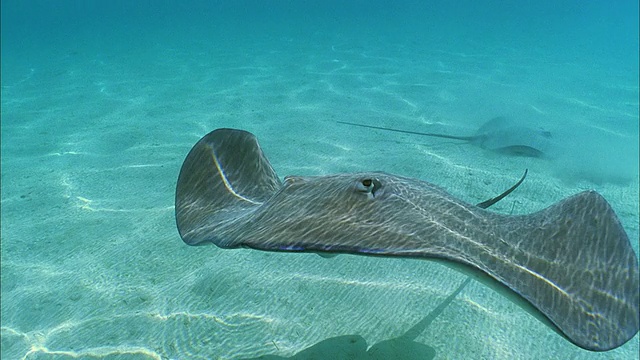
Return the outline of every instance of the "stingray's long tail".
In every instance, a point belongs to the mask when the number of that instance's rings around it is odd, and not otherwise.
[[[211,224],[222,227],[254,209],[273,195],[280,188],[281,183],[271,165],[263,153],[254,135],[246,131],[231,129],[217,129],[204,137],[191,149],[182,166],[176,188],[175,208],[177,227],[182,238],[187,244],[196,245],[214,240],[210,238],[215,231]]]
[[[417,135],[435,137],[451,139],[466,141],[473,141],[477,136],[458,136],[443,134],[433,133],[419,132],[407,130],[398,129],[382,127],[377,126],[354,123],[341,121],[337,121],[337,123],[348,125],[361,127],[381,130],[393,132],[403,133]]]

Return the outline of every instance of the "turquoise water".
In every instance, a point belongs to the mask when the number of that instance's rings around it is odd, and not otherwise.
[[[184,157],[198,139],[215,128],[230,127],[253,131],[280,176],[379,170],[434,182],[466,201],[477,203],[508,189],[528,167],[529,176],[518,190],[491,208],[497,212],[523,214],[538,210],[580,191],[595,188],[613,205],[638,254],[639,223],[638,136],[638,2],[598,2],[480,1],[436,2],[370,1],[277,1],[160,2],[2,1],[2,305],[2,359],[70,358],[151,359],[237,359],[267,356],[331,359],[365,357],[366,348],[408,359],[638,359],[638,335],[619,349],[597,354],[576,347],[504,297],[474,280],[455,293],[467,277],[436,262],[343,255],[328,260],[313,254],[290,254],[187,246],[179,239],[173,215],[175,183]],[[336,120],[430,132],[468,135],[497,115],[552,133],[552,142],[544,159],[506,156],[464,142],[350,127]]]

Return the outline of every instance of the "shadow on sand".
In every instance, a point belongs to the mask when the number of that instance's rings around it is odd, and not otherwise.
[[[444,310],[466,286],[472,278],[468,277],[459,287],[423,319],[405,333],[399,337],[379,342],[369,348],[364,338],[359,335],[347,335],[330,338],[322,341],[289,357],[284,357],[273,355],[267,355],[245,360],[320,360],[325,359],[344,360],[392,360],[396,359],[411,360],[426,360],[435,358],[436,352],[434,348],[414,341]]]

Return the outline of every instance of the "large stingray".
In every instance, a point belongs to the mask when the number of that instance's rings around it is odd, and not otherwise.
[[[581,192],[534,214],[513,216],[494,213],[456,198],[437,186],[418,180],[380,172],[345,174],[311,177],[289,176],[281,182],[252,134],[241,130],[218,129],[203,137],[192,149],[185,160],[178,179],[175,206],[178,229],[183,240],[190,245],[215,244],[223,249],[243,247],[272,251],[344,253],[438,259],[482,272],[529,303],[573,343],[588,350],[603,351],[621,346],[638,332],[640,299],[638,261],[627,236],[612,208],[603,197],[594,191]]]
[[[336,122],[343,124],[388,131],[418,135],[444,138],[467,141],[484,149],[511,155],[530,157],[542,157],[546,155],[550,146],[551,132],[540,129],[536,129],[516,124],[503,117],[496,117],[483,124],[473,136],[464,136],[422,132],[390,128],[340,121]]]

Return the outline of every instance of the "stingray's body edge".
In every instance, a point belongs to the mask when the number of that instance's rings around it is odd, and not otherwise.
[[[634,336],[626,337],[619,341],[608,344],[593,343],[585,339],[577,339],[576,334],[572,335],[566,327],[559,323],[559,319],[547,310],[542,309],[534,296],[527,292],[527,286],[518,288],[515,281],[497,270],[485,264],[474,261],[473,256],[449,250],[434,252],[427,248],[394,249],[392,245],[373,247],[358,247],[341,245],[338,239],[332,244],[309,241],[303,241],[284,244],[277,244],[264,239],[257,240],[251,237],[240,240],[234,235],[235,248],[246,248],[264,251],[330,254],[346,254],[379,257],[411,258],[437,262],[467,275],[472,275],[490,288],[499,293],[546,325],[551,329],[579,347],[592,351],[607,351],[618,347],[629,341]],[[487,263],[506,263],[510,261],[507,255],[502,254]],[[242,228],[247,232],[256,221],[249,216]],[[515,216],[497,215],[515,221],[525,221],[526,216],[521,215]],[[290,238],[287,233],[273,233],[269,236],[276,238]],[[542,217],[549,208],[530,215]],[[519,268],[524,269],[527,264],[516,264]],[[637,321],[635,326],[631,323],[626,325],[637,329]],[[634,333],[638,330],[628,330],[627,332]],[[489,216],[497,214],[486,212]],[[471,203],[464,206],[474,207]],[[523,273],[531,270],[519,270]],[[585,191],[584,195],[593,194]],[[483,209],[476,210],[485,213]],[[637,283],[637,271],[635,275]]]

